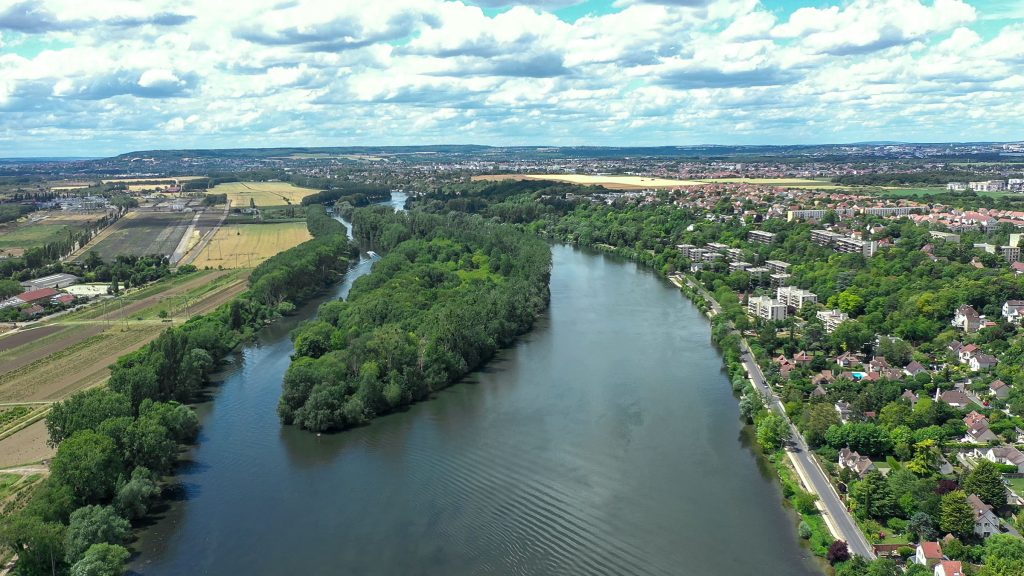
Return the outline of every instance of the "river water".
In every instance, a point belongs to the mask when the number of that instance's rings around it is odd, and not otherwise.
[[[438,574],[663,574],[729,576],[761,574],[808,576],[821,574],[797,542],[792,514],[782,508],[780,491],[749,448],[719,355],[709,343],[709,326],[697,309],[666,281],[630,262],[565,246],[554,246],[550,309],[533,330],[481,372],[405,412],[377,419],[370,426],[334,435],[318,436],[280,425],[275,410],[292,346],[287,334],[297,322],[290,319],[265,329],[258,343],[242,347],[208,402],[198,407],[204,427],[190,463],[180,469],[181,499],[140,535],[131,569],[147,576],[194,574],[344,574],[377,575]],[[353,279],[369,271],[373,260],[363,259],[331,296],[344,297]],[[312,305],[297,316],[313,315]]]

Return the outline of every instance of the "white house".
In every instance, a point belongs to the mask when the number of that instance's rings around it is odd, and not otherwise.
[[[934,572],[934,576],[963,576],[962,562],[958,561],[941,560],[935,567]]]
[[[1002,316],[1012,323],[1019,324],[1024,314],[1024,300],[1007,300],[1002,307]]]
[[[1000,464],[1016,466],[1019,473],[1024,473],[1024,453],[1012,445],[999,445],[980,452],[980,455],[986,459],[995,463]]]
[[[999,527],[1000,526],[998,518],[992,511],[992,507],[984,502],[975,494],[971,494],[967,499],[974,513],[975,525],[974,530],[975,534],[984,539],[1000,532]]]
[[[913,561],[918,564],[930,567],[935,566],[943,560],[944,556],[939,542],[933,542],[923,541],[918,544]]]
[[[952,325],[968,333],[977,332],[981,326],[981,319],[980,314],[972,307],[966,304],[959,307],[956,311],[953,318]]]

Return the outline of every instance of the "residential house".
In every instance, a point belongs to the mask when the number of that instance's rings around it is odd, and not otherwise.
[[[943,553],[939,542],[934,542],[922,541],[917,546],[915,555],[912,560],[918,564],[930,567],[933,567],[940,563],[945,557]]]
[[[816,386],[825,385],[834,382],[835,378],[830,370],[822,370],[822,371],[814,375],[811,380],[811,384]]]
[[[919,400],[919,396],[909,389],[905,389],[905,390],[901,397],[909,401],[913,410]]]
[[[823,398],[827,396],[827,392],[821,385],[817,385],[814,389],[810,394],[810,398]]]
[[[987,417],[975,411],[971,411],[963,420],[968,429],[962,440],[964,442],[982,444],[1000,440],[998,436],[990,430],[990,423]]]
[[[845,401],[841,400],[836,402],[834,406],[839,415],[842,422],[845,423],[849,421],[853,413],[851,405]]]
[[[813,361],[814,357],[805,351],[801,350],[793,356],[792,360],[794,364],[799,365],[804,365],[809,364]]]
[[[956,389],[940,392],[937,388],[934,400],[937,402],[942,401],[955,408],[964,408],[972,404],[972,402],[963,389]]]
[[[863,477],[871,471],[875,470],[876,468],[872,461],[868,458],[846,447],[841,450],[839,454],[838,464],[841,469],[852,469],[859,477]]]
[[[992,381],[989,385],[990,394],[999,399],[1007,399],[1009,395],[1009,386],[999,379]]]
[[[960,363],[969,363],[970,358],[976,353],[980,351],[980,347],[974,344],[970,344],[965,346],[960,347],[957,353],[959,358]]]
[[[977,332],[981,327],[981,317],[977,311],[969,305],[966,304],[961,306],[956,310],[952,323],[952,325],[968,333]]]
[[[969,364],[972,371],[979,371],[989,369],[998,364],[998,360],[996,357],[983,353],[979,352],[970,357]]]
[[[849,352],[844,352],[844,353],[836,357],[835,361],[840,367],[849,368],[859,366],[863,363],[864,357],[863,355]]]
[[[954,355],[959,357],[960,350],[962,350],[963,346],[961,342],[953,340],[947,345],[947,349]]]
[[[1009,265],[1011,269],[1015,275],[1020,275],[1024,274],[1024,263],[1020,262],[1014,262]]]
[[[903,370],[906,375],[913,377],[920,373],[924,373],[928,372],[927,368],[919,362],[915,361],[911,361]]]
[[[962,565],[960,561],[941,560],[934,568],[934,576],[964,576]]]
[[[976,454],[994,463],[1015,466],[1018,468],[1018,473],[1024,473],[1024,454],[1014,446],[1010,445],[1001,445],[982,450],[977,450]]]
[[[1020,324],[1022,317],[1024,317],[1024,300],[1007,300],[1002,307],[1002,316],[1012,323],[1016,324]]]
[[[881,356],[874,356],[867,366],[869,371],[874,372],[882,372],[891,368],[891,366],[885,358]]]
[[[974,531],[976,535],[984,539],[1000,532],[999,528],[1000,524],[998,518],[992,511],[992,506],[985,503],[975,494],[971,494],[968,498],[968,502],[973,510],[975,523]]]

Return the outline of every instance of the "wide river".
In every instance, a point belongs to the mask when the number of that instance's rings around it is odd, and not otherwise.
[[[556,244],[551,284],[551,306],[533,330],[479,373],[407,411],[375,420],[370,426],[334,435],[319,436],[280,425],[275,410],[292,347],[288,334],[297,320],[286,320],[263,331],[259,342],[241,348],[208,402],[198,407],[204,427],[190,462],[180,469],[181,498],[141,534],[131,569],[145,575],[297,575],[641,574],[739,576],[759,574],[821,576],[806,550],[799,547],[792,514],[783,508],[778,487],[750,450],[719,355],[709,342],[709,326],[697,309],[666,281],[628,261]],[[345,296],[353,279],[369,271],[373,261],[363,259],[331,297]],[[309,305],[297,317],[310,317],[316,308]]]

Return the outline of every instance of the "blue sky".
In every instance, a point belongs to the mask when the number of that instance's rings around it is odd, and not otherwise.
[[[1019,0],[495,0],[390,0],[369,4],[363,0],[251,0],[244,3],[185,0],[0,0],[0,156],[96,156],[150,148],[431,144],[554,145],[792,144],[884,140],[921,141],[1024,140],[1024,3]]]

